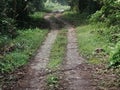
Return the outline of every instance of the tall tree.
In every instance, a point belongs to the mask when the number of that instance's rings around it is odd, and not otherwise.
[[[76,10],[82,13],[83,12],[94,13],[95,11],[100,9],[100,5],[99,2],[98,2],[94,0],[69,0],[69,4],[70,4],[72,10]]]

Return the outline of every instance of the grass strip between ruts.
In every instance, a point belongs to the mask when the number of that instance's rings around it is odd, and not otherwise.
[[[54,44],[53,45],[52,50],[51,48],[50,60],[48,64],[48,68],[51,72],[56,70],[57,71],[60,67],[61,64],[62,66],[62,62],[63,62],[66,51],[67,41],[67,37],[66,33],[67,35],[67,30],[64,29],[60,31],[56,39]],[[50,90],[55,90],[53,89],[58,88],[59,84],[60,75],[59,77],[58,72],[54,73],[52,73],[47,76],[47,81],[46,79],[47,83],[47,89]]]

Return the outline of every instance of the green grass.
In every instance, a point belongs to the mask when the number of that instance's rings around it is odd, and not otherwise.
[[[99,64],[101,62],[100,59],[103,59],[103,55],[106,54],[107,50],[107,48],[106,48],[108,44],[107,39],[98,34],[98,32],[96,31],[100,30],[100,28],[96,28],[96,26],[94,25],[85,25],[77,27],[77,32],[76,30],[78,40],[79,50],[79,51],[81,54],[91,60],[90,61],[90,62],[95,64]],[[96,53],[95,50],[99,48],[102,49],[106,50],[105,51],[105,52]]]
[[[50,60],[48,66],[49,69],[53,69],[51,70],[58,68],[56,67],[60,67],[59,66],[62,62],[63,61],[66,49],[67,39],[66,34],[66,30],[62,30],[58,33],[60,34],[58,35],[56,40],[54,44],[53,45],[50,56]]]
[[[42,43],[45,38],[45,37],[48,32],[48,30],[43,30],[36,28],[37,29],[32,29],[22,30],[24,31],[20,30],[17,32],[19,32],[19,36],[11,41],[12,46],[13,44],[14,49],[13,51],[8,53],[5,55],[4,56],[0,61],[0,71],[1,73],[8,72],[12,71],[21,66],[26,64],[29,60],[32,55],[34,54],[37,49]]]
[[[48,64],[48,69],[50,69],[52,71],[59,69],[59,68],[62,63],[63,62],[66,51],[67,39],[67,34],[66,36],[67,31],[63,29],[63,30],[60,31],[58,35],[54,44],[53,45],[50,56],[50,60]],[[58,87],[59,77],[57,73],[53,73],[55,74],[48,75],[47,80],[48,88],[49,90],[53,90]]]
[[[48,76],[47,79],[47,86],[48,84],[47,90],[55,90],[55,88],[58,88],[59,84],[58,80],[59,82],[59,80],[58,76],[54,74],[52,74]]]
[[[46,9],[53,11],[60,10],[69,10],[70,8],[70,6],[64,5],[58,4],[60,3],[47,2],[45,4]]]

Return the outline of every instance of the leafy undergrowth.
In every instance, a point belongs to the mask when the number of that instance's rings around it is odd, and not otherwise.
[[[60,31],[58,35],[54,44],[53,45],[50,56],[50,60],[48,64],[48,69],[51,71],[55,71],[59,69],[61,64],[63,63],[61,62],[63,62],[66,50],[67,40],[67,34],[66,36],[67,30],[64,30],[64,29]],[[47,76],[47,82],[48,86],[47,84],[48,87],[46,87],[50,90],[55,90],[55,88],[58,88],[59,84],[59,77],[61,76],[58,76],[58,72],[51,74]]]
[[[30,29],[22,31],[21,30],[17,31],[19,32],[19,36],[11,41],[12,48],[14,48],[14,50],[13,51],[8,53],[3,56],[3,58],[1,58],[0,63],[0,72],[3,73],[12,71],[17,68],[27,63],[29,59],[36,50],[40,45],[45,38],[46,34],[47,34],[48,30],[41,30],[37,28],[35,29]]]
[[[13,72],[20,67],[27,64],[32,56],[33,56],[35,52],[42,43],[45,38],[46,34],[47,36],[48,30],[42,30],[37,28],[35,29],[28,29],[21,31],[23,30],[19,30],[19,32],[18,30],[19,36],[16,37],[18,38],[16,38],[12,40],[11,39],[11,43],[13,50],[13,51],[6,53],[0,60],[0,85],[3,86],[1,85],[5,83],[6,84],[8,83],[9,85],[9,81],[13,80],[14,79],[15,79],[13,75],[13,77],[9,77],[8,79],[8,75],[6,78],[6,75],[11,73],[12,72]],[[7,79],[4,79],[5,78]]]

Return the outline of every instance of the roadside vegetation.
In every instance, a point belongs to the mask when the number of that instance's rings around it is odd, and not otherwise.
[[[48,88],[47,86],[48,90],[55,90],[56,87],[57,89],[59,85],[60,75],[59,74],[61,73],[56,70],[60,70],[61,67],[64,60],[65,55],[66,51],[67,41],[67,37],[66,33],[67,35],[67,30],[64,29],[60,31],[58,35],[54,44],[53,45],[52,50],[51,48],[50,60],[48,64],[48,68],[51,73],[50,75],[47,76],[47,80]],[[53,73],[52,72],[56,71],[57,72]]]
[[[100,29],[99,27],[99,29],[94,26],[96,25],[84,25],[79,27],[78,27],[76,32],[77,32],[78,41],[79,47],[79,52],[80,50],[81,54],[85,56],[85,58],[90,59],[90,63],[91,62],[95,63],[100,64],[101,61],[98,59],[104,60],[104,58],[107,59],[103,56],[107,56],[107,52],[108,52],[106,48],[108,45],[107,39],[106,39],[102,37],[97,33],[100,33],[96,31]]]
[[[49,31],[48,32],[49,26],[49,24],[44,18],[45,12],[37,11],[37,7],[35,13],[34,11],[30,11],[29,14],[25,9],[22,13],[22,15],[21,17],[21,13],[18,12],[18,17],[11,17],[10,15],[14,14],[14,12],[10,12],[8,14],[7,10],[9,11],[9,8],[7,8],[6,4],[10,5],[11,9],[15,9],[12,7],[15,5],[11,5],[12,0],[7,2],[3,0],[2,1],[0,4],[0,30],[1,28],[0,33],[0,88],[2,88],[3,84],[9,85],[11,81],[16,79],[14,75],[13,77],[11,74],[12,73],[16,70],[16,71],[21,67],[25,66],[30,60],[33,55],[34,57],[34,55],[36,51],[45,39],[46,36]],[[21,10],[25,8],[24,6],[28,5],[28,2],[25,3],[21,5],[19,4],[23,3],[18,1],[16,3],[21,9]],[[48,25],[46,28],[45,24],[47,24]],[[1,9],[4,9],[4,12],[2,12],[3,10]],[[2,6],[1,3],[4,3]],[[27,10],[29,9],[27,8],[26,8]]]
[[[0,71],[1,73],[5,73],[5,72],[7,73],[11,71],[15,71],[13,70],[21,66],[26,64],[30,58],[32,54],[34,54],[36,50],[40,45],[45,38],[46,34],[47,36],[48,30],[46,29],[42,29],[36,28],[38,27],[34,25],[35,27],[31,28],[33,27],[26,28],[26,27],[22,29],[21,27],[21,29],[17,29],[16,34],[17,32],[17,36],[14,38],[10,38],[9,36],[5,35],[1,36],[0,40],[1,42],[1,51],[2,51],[0,55]],[[34,19],[40,19],[42,20],[44,15],[45,14],[41,12],[37,12],[37,13],[31,15],[31,18]],[[39,23],[40,25],[40,22]]]
[[[27,29],[23,31],[19,30],[18,32],[19,36],[12,40],[11,41],[9,44],[11,45],[9,46],[8,47],[9,51],[6,51],[6,54],[1,57],[0,65],[0,69],[1,73],[3,73],[13,71],[19,67],[26,64],[29,60],[30,58],[35,52],[42,43],[45,38],[46,34],[47,34],[48,30],[42,30],[37,28],[35,29]]]
[[[14,39],[7,37],[9,36],[1,36],[1,40],[0,44],[2,48],[1,49],[2,53],[1,51],[0,58],[0,87],[4,86],[2,85],[4,84],[9,85],[12,80],[14,81],[15,80],[15,76],[14,75],[8,76],[6,75],[10,74],[8,75],[12,74],[16,69],[17,72],[17,69],[26,65],[35,54],[36,51],[40,46],[45,39],[45,36],[46,38],[48,31],[49,33],[48,29],[42,29],[35,27],[37,28],[31,28],[21,29],[17,30],[17,34],[18,34],[16,38],[12,38]],[[35,18],[40,18],[38,17],[37,17],[34,15]],[[40,17],[43,18],[43,16]]]

